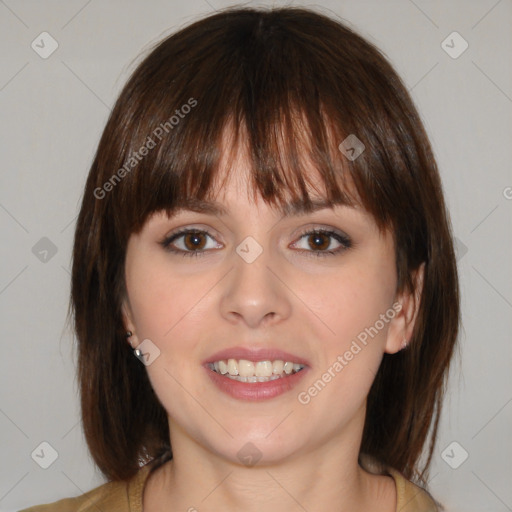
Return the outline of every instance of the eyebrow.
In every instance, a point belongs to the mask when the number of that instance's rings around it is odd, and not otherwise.
[[[324,199],[315,199],[307,203],[303,202],[287,203],[280,210],[284,218],[292,216],[297,216],[309,214],[324,209],[331,209],[336,205],[351,206],[345,203],[341,202],[332,203]],[[229,210],[220,203],[213,200],[209,201],[192,198],[181,202],[176,207],[176,212],[184,210],[188,210],[200,213],[210,214],[218,216],[225,216],[229,214]]]

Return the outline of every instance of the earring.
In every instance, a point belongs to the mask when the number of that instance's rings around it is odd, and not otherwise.
[[[405,349],[407,347],[408,343],[408,341],[404,338],[401,345],[401,350]]]
[[[138,349],[137,348],[133,350],[134,355],[138,358],[139,358],[142,356],[142,352]],[[127,331],[126,333],[126,337],[127,339],[131,337],[134,334],[130,331]]]

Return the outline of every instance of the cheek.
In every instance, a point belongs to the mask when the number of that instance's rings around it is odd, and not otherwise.
[[[317,400],[317,404],[326,403],[331,400],[341,401],[346,404],[352,403],[354,407],[364,399],[370,388],[383,356],[386,337],[390,322],[395,315],[392,307],[395,283],[392,267],[368,262],[367,265],[348,265],[333,279],[324,279],[315,287],[310,284],[309,289],[312,306],[326,328],[316,330],[319,334],[318,353],[318,363],[308,382],[308,386],[318,382],[316,388],[311,390],[311,395],[316,396],[322,391],[322,399]],[[323,393],[324,388],[330,389]]]
[[[127,261],[126,273],[127,291],[130,298],[130,305],[138,337],[148,338],[152,340],[158,345],[167,344],[175,338],[175,331],[184,323],[190,323],[197,314],[196,309],[201,298],[207,289],[204,277],[196,276],[189,276],[185,279],[169,269],[169,265],[164,258],[144,258],[143,256],[133,261]]]
[[[348,266],[339,272],[335,279],[326,278],[322,286],[310,287],[310,297],[316,297],[316,307],[327,328],[325,339],[329,341],[328,346],[342,348],[350,340],[355,338],[362,332],[374,325],[379,319],[391,306],[393,301],[395,284],[394,273],[389,267],[373,263],[366,265]],[[388,325],[387,321],[382,326],[380,321],[377,329],[385,335]]]
[[[127,289],[130,300],[130,305],[139,343],[148,338],[159,349],[159,355],[146,369],[155,393],[166,409],[174,417],[180,418],[180,422],[185,423],[188,418],[198,414],[197,406],[183,390],[183,384],[188,390],[197,370],[197,348],[201,346],[201,340],[204,336],[207,311],[211,306],[205,296],[211,285],[207,276],[183,276],[169,271],[169,265],[157,258],[153,259],[142,257],[127,262]]]

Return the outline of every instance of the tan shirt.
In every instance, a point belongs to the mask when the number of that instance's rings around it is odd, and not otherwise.
[[[20,512],[96,512],[100,511],[105,512],[143,512],[142,500],[145,483],[150,473],[150,465],[145,465],[129,482],[109,482],[94,489],[78,497],[64,499],[51,504],[37,506],[26,509]],[[394,478],[397,492],[397,503],[396,512],[439,512],[436,504],[427,492],[406,479],[397,471],[391,468],[386,468],[385,472]]]

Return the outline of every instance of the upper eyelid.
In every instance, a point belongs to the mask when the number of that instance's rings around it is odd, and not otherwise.
[[[209,236],[213,236],[218,231],[209,227],[199,227],[192,225],[187,225],[180,228],[176,228],[169,233],[164,236],[164,239],[169,239],[176,235],[183,234],[189,232],[199,232],[208,234]],[[349,235],[344,231],[338,228],[333,227],[320,223],[316,223],[312,222],[313,226],[308,226],[301,229],[293,236],[301,236],[310,232],[321,231],[331,231],[345,237],[349,238]]]
[[[186,234],[188,232],[199,232],[208,234],[210,236],[214,236],[217,231],[209,227],[208,228],[204,227],[198,227],[192,224],[188,225],[178,228],[174,229],[164,236],[164,239],[169,239],[176,235]]]
[[[164,237],[162,243],[168,244],[175,240],[180,238],[190,233],[199,233],[204,234],[209,237],[218,242],[217,238],[209,230],[202,228],[192,228],[186,227],[172,232]]]

